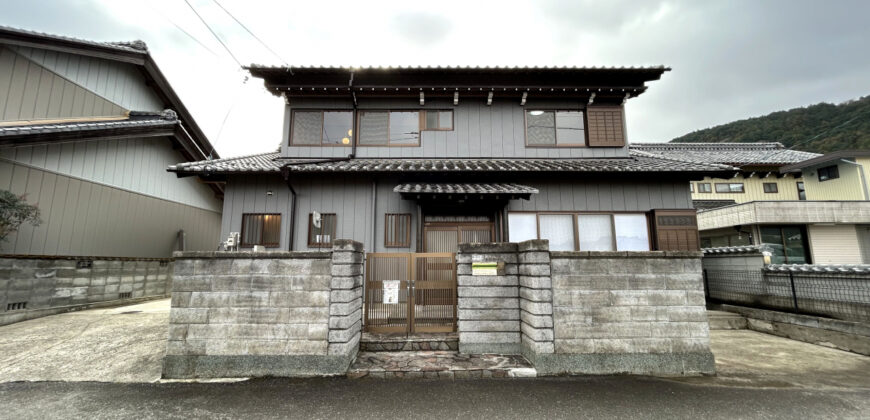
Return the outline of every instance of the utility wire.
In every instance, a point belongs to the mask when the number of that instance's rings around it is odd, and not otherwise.
[[[211,0],[220,8],[247,32],[265,48],[280,61],[289,68],[289,63],[285,60],[271,48],[255,34],[229,11],[224,7],[216,0]]]
[[[223,47],[237,64],[240,68],[243,67],[241,63],[232,52],[220,37],[212,29],[208,24],[196,10],[191,4],[188,0],[184,0],[189,7],[199,19],[207,28]]]
[[[868,111],[852,118],[836,126],[822,132],[806,140],[792,145],[784,149],[773,152],[763,158],[764,160],[769,159],[778,154],[787,151],[791,150],[796,147],[810,142],[820,137],[844,126],[848,124],[862,116],[867,113],[870,113],[870,111]]]
[[[153,4],[149,2],[145,2],[153,12],[154,11],[161,15],[164,19],[170,23],[183,33],[189,38],[201,46],[214,56],[217,57],[217,53],[216,53],[197,38],[188,32],[174,21],[157,8],[153,6]]]

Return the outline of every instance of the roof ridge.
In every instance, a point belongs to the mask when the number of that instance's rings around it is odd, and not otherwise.
[[[0,31],[6,31],[13,32],[25,35],[37,36],[78,43],[84,45],[99,46],[116,49],[120,51],[140,53],[141,54],[148,54],[147,44],[143,40],[123,41],[96,41],[57,34],[32,30],[20,28],[4,25],[0,25]]]
[[[772,147],[779,148],[786,148],[783,144],[779,142],[703,142],[678,143],[662,142],[649,142],[645,143],[633,143],[629,144],[630,148],[634,147],[647,148],[670,147],[678,148],[683,147],[711,147],[715,148],[724,147],[747,148],[768,148]]]
[[[274,70],[293,69],[352,70],[445,70],[449,69],[464,70],[582,70],[660,70],[671,71],[670,67],[663,65],[639,66],[571,66],[567,65],[557,66],[545,65],[541,66],[533,65],[412,65],[299,65],[286,66],[282,65],[266,65],[253,63],[243,68],[250,69]]]

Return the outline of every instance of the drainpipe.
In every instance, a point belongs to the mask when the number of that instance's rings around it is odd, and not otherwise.
[[[842,162],[850,164],[857,166],[862,185],[862,192],[865,200],[870,200],[870,189],[868,189],[868,186],[863,165],[856,162],[853,162],[845,159],[841,159]]]
[[[372,183],[372,217],[373,215],[372,224],[372,239],[373,239],[371,252],[377,252],[376,248],[377,240],[377,230],[376,223],[378,218],[377,217],[376,208],[377,210],[377,180],[373,178]]]
[[[291,217],[290,223],[289,242],[288,250],[293,252],[294,243],[296,220],[297,195],[290,181],[290,172],[288,168],[282,168],[282,173],[285,179],[285,181],[291,193],[292,200],[290,217]]]

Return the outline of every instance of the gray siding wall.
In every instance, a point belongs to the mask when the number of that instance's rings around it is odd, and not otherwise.
[[[415,252],[417,219],[416,201],[402,199],[400,195],[391,191],[400,180],[391,177],[377,179],[377,209],[372,216],[372,179],[358,176],[341,175],[332,177],[296,177],[291,182],[298,195],[297,217],[294,250],[307,250],[308,214],[313,211],[337,214],[336,238],[357,240],[364,243],[366,252]],[[540,189],[540,194],[532,195],[531,200],[512,200],[508,206],[508,211],[648,211],[652,209],[679,209],[692,207],[690,195],[683,181],[642,182],[630,181],[526,182],[517,180]],[[222,239],[232,231],[240,231],[242,213],[282,213],[280,249],[288,249],[292,200],[289,189],[280,176],[247,176],[230,178],[226,189],[223,216]],[[384,213],[410,213],[412,217],[412,239],[410,248],[384,248]]]
[[[0,245],[0,253],[16,254],[102,256],[123,257],[170,257],[175,243],[177,232],[182,229],[186,231],[187,249],[198,250],[213,250],[219,241],[217,235],[221,217],[220,212],[202,209],[64,175],[6,161],[0,161],[0,189],[7,189],[16,194],[26,194],[29,202],[38,204],[41,211],[42,224],[37,227],[25,224],[5,242]]]
[[[357,157],[366,158],[398,157],[405,158],[440,157],[515,157],[538,158],[593,157],[628,157],[627,146],[620,148],[545,148],[525,146],[525,111],[534,107],[583,110],[586,103],[563,101],[528,101],[525,107],[519,105],[517,100],[500,99],[496,95],[491,106],[487,106],[484,100],[476,98],[461,99],[458,106],[453,106],[452,100],[427,100],[422,108],[416,100],[385,100],[369,99],[359,101],[358,109],[421,109],[436,110],[441,109],[454,111],[454,131],[422,131],[420,147],[357,147]],[[285,108],[284,135],[282,145],[282,155],[297,157],[341,157],[349,155],[352,147],[322,147],[288,146],[290,131],[290,120],[293,109],[352,109],[349,100],[313,100],[294,100]]]
[[[118,105],[38,64],[22,55],[16,53],[11,49],[0,47],[0,121],[70,118],[96,116],[122,116],[125,111],[122,106]]]
[[[166,171],[167,166],[184,161],[183,155],[172,149],[170,141],[162,136],[148,138],[114,139],[0,148],[0,161],[14,162],[66,175],[200,208],[220,212],[222,205],[210,188],[198,182],[195,177],[177,178],[175,174]],[[0,173],[0,179],[6,180],[5,173]]]
[[[78,55],[17,46],[7,47],[16,52],[19,57],[24,57],[71,82],[86,89],[107,100],[127,110],[152,111],[159,111],[164,109],[164,105],[152,88],[146,85],[144,77],[136,65],[97,58]]]

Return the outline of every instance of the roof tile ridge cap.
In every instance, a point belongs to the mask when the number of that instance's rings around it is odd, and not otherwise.
[[[184,163],[187,164],[210,163],[221,163],[229,161],[251,158],[258,157],[264,157],[270,154],[277,154],[281,152],[266,152],[262,153],[246,155],[209,160],[204,160],[189,162]]]

